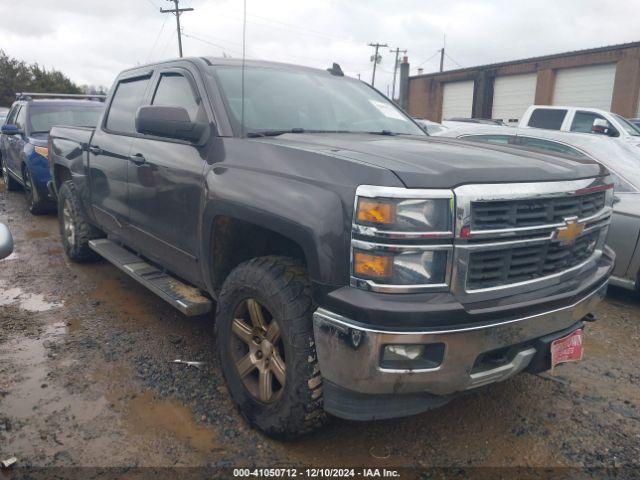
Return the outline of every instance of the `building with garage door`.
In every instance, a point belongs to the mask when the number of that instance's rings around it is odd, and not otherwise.
[[[472,117],[500,119],[509,124],[517,123],[527,108],[534,104],[591,107],[609,110],[628,118],[640,116],[640,42],[625,44],[559,54],[410,77],[408,63],[403,64],[401,71],[406,75],[401,81],[402,88],[401,97],[402,105],[415,117],[438,121],[454,117]]]

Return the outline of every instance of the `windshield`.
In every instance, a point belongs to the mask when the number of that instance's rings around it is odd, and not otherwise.
[[[58,125],[84,127],[95,127],[97,124],[103,109],[103,104],[94,104],[72,105],[67,104],[55,105],[50,104],[44,105],[37,105],[35,104],[30,107],[29,124],[29,133],[48,133],[54,125]]]
[[[344,77],[334,76],[328,73],[305,70],[291,70],[280,68],[258,67],[246,67],[245,74],[244,122],[246,134],[283,131],[340,132],[365,132],[425,135],[423,131],[386,98],[362,82]],[[215,71],[235,130],[239,132],[242,110],[241,67],[217,67]]]
[[[640,136],[640,128],[633,124],[623,117],[614,113],[614,116],[622,126],[628,135],[635,136]]]

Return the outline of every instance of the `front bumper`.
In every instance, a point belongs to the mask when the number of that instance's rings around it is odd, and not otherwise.
[[[313,320],[317,354],[323,377],[329,387],[329,395],[371,396],[395,396],[413,398],[417,395],[424,397],[426,406],[428,397],[440,405],[447,396],[509,378],[527,367],[536,354],[535,342],[538,338],[570,328],[590,313],[606,294],[607,280],[575,303],[540,313],[478,325],[456,328],[430,329],[426,331],[396,331],[366,327],[342,316],[321,308],[314,313]],[[381,366],[382,353],[385,345],[424,344],[444,343],[444,355],[440,364],[434,368],[407,370],[388,369]],[[516,348],[508,361],[492,368],[479,369],[477,360],[484,354],[511,346]],[[354,418],[358,416],[339,409],[339,403],[329,398],[324,407],[341,417]],[[379,414],[366,418],[381,418]],[[400,415],[383,415],[387,417]]]

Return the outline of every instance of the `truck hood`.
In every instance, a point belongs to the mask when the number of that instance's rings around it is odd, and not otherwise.
[[[388,169],[395,173],[407,188],[450,188],[469,183],[499,183],[536,182],[570,180],[599,176],[607,173],[606,169],[593,161],[539,154],[519,149],[439,137],[385,136],[366,134],[344,134],[287,134],[273,138],[262,138],[258,140],[292,148],[340,157]]]

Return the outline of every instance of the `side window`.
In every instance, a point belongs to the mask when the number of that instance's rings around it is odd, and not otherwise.
[[[569,146],[556,142],[541,139],[526,137],[519,137],[520,143],[521,146],[532,150],[536,150],[546,152],[557,153],[582,158],[588,158],[585,154]]]
[[[592,133],[592,129],[594,120],[599,119],[605,120],[607,123],[607,128],[612,128],[612,126],[603,116],[596,113],[586,112],[582,111],[578,111],[575,115],[571,127],[571,131],[574,132],[588,133]]]
[[[15,121],[17,114],[21,107],[21,105],[17,105],[12,108],[12,109],[9,114],[6,121],[7,124],[15,124]]]
[[[117,86],[114,95],[107,117],[106,128],[117,133],[128,134],[133,134],[136,132],[135,127],[135,117],[137,109],[142,103],[144,99],[144,95],[149,81],[148,77],[131,80],[121,81]]]
[[[152,105],[177,106],[185,108],[189,114],[191,121],[195,121],[202,118],[203,113],[201,110],[201,103],[197,100],[190,83],[183,75],[173,73],[161,74],[160,80],[152,101]]]
[[[567,113],[567,110],[557,109],[547,109],[541,108],[534,110],[529,120],[528,126],[538,128],[556,130],[560,130],[561,127]]]
[[[15,122],[15,124],[20,130],[24,131],[26,126],[26,106],[22,106],[17,114]]]
[[[459,137],[462,139],[482,142],[494,144],[507,145],[513,142],[513,136],[505,135],[466,135],[468,136]]]

